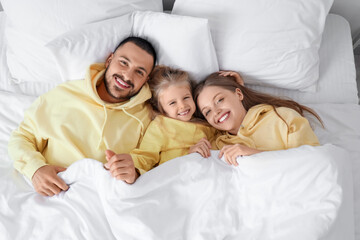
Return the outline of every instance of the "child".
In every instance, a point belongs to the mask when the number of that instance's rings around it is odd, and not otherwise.
[[[194,96],[200,112],[213,127],[219,130],[226,131],[226,134],[217,138],[216,143],[217,147],[221,149],[219,157],[225,156],[225,160],[230,164],[237,166],[237,156],[250,155],[263,151],[276,150],[292,148],[304,145],[319,145],[318,139],[311,128],[309,122],[303,115],[303,111],[307,111],[313,115],[322,123],[320,117],[311,109],[295,102],[256,92],[245,87],[235,81],[236,77],[217,73],[213,73],[204,80],[198,84],[194,92]]]
[[[106,167],[115,161],[119,161],[125,159],[129,162],[133,162],[134,166],[137,170],[137,175],[134,180],[141,174],[171,159],[191,153],[197,152],[204,157],[210,157],[211,141],[214,142],[218,131],[207,124],[206,121],[197,121],[193,116],[196,110],[196,106],[192,96],[192,84],[187,73],[183,71],[164,66],[157,66],[153,71],[148,82],[152,93],[151,104],[158,115],[155,118],[149,125],[140,144],[139,148],[132,151],[128,154],[117,154],[122,157],[116,160],[109,161],[113,154],[107,153],[109,163]],[[115,166],[113,169],[110,168],[112,175],[117,178]],[[129,161],[129,157],[133,161]]]

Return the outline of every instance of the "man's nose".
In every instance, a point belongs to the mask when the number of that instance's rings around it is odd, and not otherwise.
[[[126,78],[123,80],[131,80],[129,81],[133,80],[134,71],[129,69],[130,70],[128,70],[124,72],[123,73],[124,78]]]

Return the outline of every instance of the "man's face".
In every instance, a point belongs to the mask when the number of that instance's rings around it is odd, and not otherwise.
[[[104,82],[106,90],[105,95],[105,100],[109,102],[114,103],[125,101],[136,95],[147,80],[154,63],[153,57],[148,53],[131,42],[127,42],[116,50],[116,52],[110,55],[106,62],[106,69]]]

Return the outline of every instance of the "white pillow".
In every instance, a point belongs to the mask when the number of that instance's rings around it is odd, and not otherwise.
[[[110,0],[106,1],[98,0],[36,0],[0,0],[8,19],[6,28],[7,48],[7,62],[12,76],[20,82],[31,81],[40,81],[44,82],[53,81],[58,81],[60,77],[50,52],[43,46],[48,42],[59,35],[81,25],[120,16],[135,10],[142,10],[163,11],[162,0]]]
[[[322,34],[327,14],[334,0],[279,0],[275,1],[263,0],[176,0],[172,13],[176,14],[208,18],[218,58],[220,69],[233,70],[239,71],[243,75],[245,83],[306,91],[315,91],[319,73],[319,60],[318,51],[320,46]]]
[[[200,81],[211,73],[219,70],[216,54],[211,35],[207,19],[171,15],[166,13],[148,12],[135,12],[134,17],[133,30],[132,34],[136,36],[145,37],[151,41],[157,51],[158,57],[158,64],[162,64],[182,69],[189,72],[191,78],[196,81]]]
[[[72,30],[58,37],[46,45],[55,59],[63,81],[78,79],[83,79],[87,68],[90,64],[98,62],[104,62],[122,40],[131,35],[132,21],[132,14],[130,13],[119,17],[85,25]]]
[[[84,71],[89,64],[96,62],[103,62],[106,58],[123,38],[129,35],[139,36],[149,40],[153,45],[157,53],[158,62],[157,63],[179,68],[189,72],[190,76],[197,81],[201,80],[209,74],[218,70],[218,65],[214,46],[213,45],[207,19],[196,18],[183,16],[176,16],[164,13],[152,12],[135,12],[131,15],[128,15],[83,26],[58,37],[46,45],[53,55],[57,63],[64,80],[80,79],[84,77]],[[93,34],[97,32],[101,34]]]

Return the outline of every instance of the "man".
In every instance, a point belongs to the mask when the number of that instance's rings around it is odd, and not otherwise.
[[[116,156],[109,148],[116,152],[127,153],[137,146],[151,119],[150,108],[146,102],[151,96],[147,81],[156,61],[156,53],[151,44],[142,38],[130,37],[121,42],[104,64],[94,64],[90,66],[84,80],[72,81],[60,85],[38,98],[26,112],[22,123],[13,133],[9,141],[9,155],[13,159],[15,168],[31,180],[36,191],[45,196],[52,196],[69,188],[66,184],[57,174],[76,161],[83,158],[92,158],[106,163],[106,157]],[[117,161],[117,178],[132,184],[138,176],[133,162]]]

